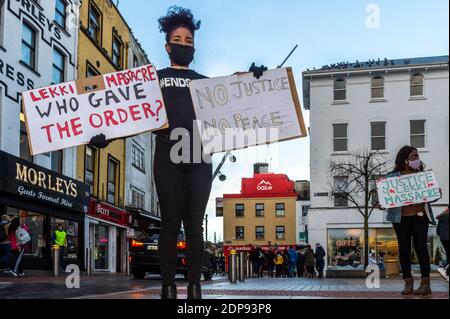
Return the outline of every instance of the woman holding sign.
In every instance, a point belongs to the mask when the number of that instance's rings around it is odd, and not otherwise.
[[[388,209],[387,220],[392,222],[395,230],[399,247],[399,254],[402,272],[405,283],[405,288],[401,293],[404,295],[414,294],[419,295],[430,295],[432,292],[430,286],[430,258],[427,246],[429,224],[436,224],[432,211],[430,203],[424,203]],[[396,158],[394,171],[388,175],[388,178],[410,174],[418,173],[424,171],[424,164],[420,159],[417,149],[409,146],[405,146],[399,152]],[[414,283],[411,271],[411,240],[413,243],[414,248],[419,260],[422,280],[419,288],[414,291]]]
[[[154,163],[154,176],[161,212],[161,227],[159,243],[160,261],[162,280],[162,289],[161,298],[166,299],[177,299],[177,291],[175,280],[178,250],[177,244],[182,222],[184,227],[186,238],[186,245],[188,288],[188,299],[201,299],[201,288],[200,284],[202,263],[204,250],[203,231],[202,227],[206,208],[210,194],[212,182],[212,167],[210,155],[204,154],[197,129],[194,124],[195,116],[193,104],[188,84],[193,80],[207,78],[188,68],[194,58],[194,33],[200,26],[200,21],[195,21],[190,10],[177,7],[170,7],[167,16],[159,18],[160,31],[166,33],[166,41],[165,48],[171,63],[171,67],[157,71],[166,107],[167,114],[170,127],[156,132],[156,147]],[[91,140],[91,144],[97,147],[104,148],[109,144],[104,135],[98,135]],[[267,68],[253,65],[250,71],[258,78]]]

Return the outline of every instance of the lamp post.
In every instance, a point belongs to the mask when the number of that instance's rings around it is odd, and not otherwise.
[[[205,234],[206,238],[205,243],[207,243],[208,239],[208,214],[206,214],[205,217]]]

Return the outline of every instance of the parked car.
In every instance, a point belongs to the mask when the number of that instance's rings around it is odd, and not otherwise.
[[[136,279],[143,279],[147,273],[156,274],[161,274],[159,259],[159,251],[158,246],[159,242],[160,228],[150,228],[148,231],[132,241],[130,249],[130,266],[132,275]],[[186,247],[184,232],[182,230],[179,235],[177,246],[178,250],[176,272],[178,274],[182,274],[187,281],[187,263],[185,251]],[[205,280],[211,280],[213,273],[212,255],[205,251],[203,260],[202,271]]]

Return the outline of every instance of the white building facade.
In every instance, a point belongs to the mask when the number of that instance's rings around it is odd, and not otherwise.
[[[126,175],[125,184],[125,193],[127,210],[131,213],[133,229],[138,233],[144,231],[152,226],[159,226],[160,222],[160,216],[156,192],[153,175],[153,160],[155,149],[155,141],[152,133],[148,132],[126,139],[126,166],[125,171]],[[129,55],[129,61],[133,61],[133,67],[145,65],[150,63],[146,54],[137,40],[131,36]]]
[[[350,152],[380,149],[389,164],[389,168],[394,167],[394,159],[402,146],[411,145],[417,147],[422,161],[435,172],[444,197],[433,206],[435,216],[441,213],[449,203],[449,84],[448,56],[435,57],[373,61],[353,64],[341,63],[303,73],[305,109],[310,110],[311,142],[311,207],[309,211],[308,226],[310,243],[322,243],[327,249],[326,265],[328,270],[327,274],[331,274],[333,270],[362,269],[364,257],[364,234],[363,217],[347,203],[338,200],[331,196],[329,162],[349,159]],[[378,253],[382,250],[386,255],[386,273],[398,273],[398,249],[392,224],[386,221],[386,212],[376,209],[370,219],[369,247]],[[431,226],[429,236],[429,248],[433,265],[439,254],[439,241],[435,234],[436,228]]]
[[[78,31],[76,24],[80,0],[54,0],[36,1],[24,0],[20,1],[12,0],[0,0],[0,149],[11,154],[70,177],[76,178],[76,152],[74,148],[48,154],[39,155],[34,157],[30,155],[24,117],[21,111],[21,92],[27,90],[50,85],[56,83],[69,81],[76,78]]]

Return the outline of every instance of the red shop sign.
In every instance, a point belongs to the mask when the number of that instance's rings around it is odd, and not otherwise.
[[[88,214],[90,216],[127,227],[129,220],[129,213],[126,211],[106,203],[98,201],[92,198],[89,203]]]

